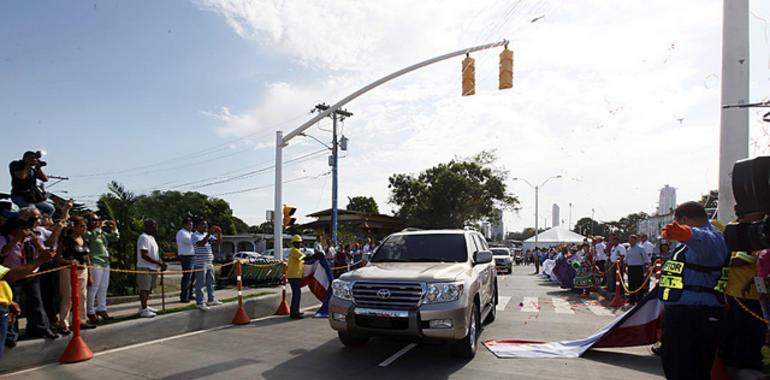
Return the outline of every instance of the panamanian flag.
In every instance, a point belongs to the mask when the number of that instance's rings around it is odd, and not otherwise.
[[[653,344],[659,340],[662,322],[663,304],[657,297],[657,288],[647,294],[637,305],[603,327],[590,337],[570,341],[552,342],[548,343],[513,339],[496,339],[484,341],[483,344],[495,355],[499,358],[574,358],[579,357],[588,350],[592,348],[605,348],[628,347]]]
[[[303,278],[301,281],[301,286],[307,286],[316,298],[323,303],[321,307],[316,313],[314,317],[323,318],[328,317],[328,305],[331,294],[331,283],[333,280],[333,275],[328,263],[325,259],[321,259],[309,264],[305,264]]]

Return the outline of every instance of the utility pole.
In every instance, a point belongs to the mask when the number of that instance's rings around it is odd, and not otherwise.
[[[722,86],[721,101],[722,105],[743,104],[748,102],[749,88],[749,0],[723,0],[722,61]],[[726,108],[722,107],[721,111],[719,175],[718,220],[725,225],[735,218],[734,209],[735,201],[732,189],[732,169],[735,161],[748,157],[749,132],[748,117],[748,108]]]
[[[569,206],[569,220],[568,229],[571,230],[572,230],[572,213],[573,205],[570,201]]]
[[[535,186],[534,188],[535,192],[535,248],[538,248],[538,243],[539,227],[538,229],[539,217],[538,211],[539,205],[539,186]]]
[[[331,239],[335,244],[337,241],[338,217],[338,158],[339,142],[337,136],[337,125],[338,121],[343,121],[345,118],[353,116],[353,114],[343,109],[337,109],[330,114],[333,124],[332,134],[333,134],[331,163],[332,169],[332,185],[331,228]],[[322,112],[327,110],[330,107],[324,103],[315,106],[315,109]]]
[[[595,211],[595,210],[593,207],[591,211],[592,212],[591,221],[591,234],[594,235],[595,231],[594,233],[595,228],[594,227],[596,223],[594,219]]]

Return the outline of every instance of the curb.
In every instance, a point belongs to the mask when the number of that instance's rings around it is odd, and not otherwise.
[[[230,324],[238,306],[237,301],[220,306],[212,307],[209,311],[191,310],[162,315],[149,319],[138,319],[101,326],[93,330],[82,330],[82,336],[94,353],[139,343]],[[6,349],[0,362],[0,373],[16,371],[31,367],[57,362],[72,336],[52,340],[41,340],[21,341],[15,348]],[[272,315],[279,305],[281,298],[280,294],[271,294],[244,301],[244,308],[249,317],[254,318]]]

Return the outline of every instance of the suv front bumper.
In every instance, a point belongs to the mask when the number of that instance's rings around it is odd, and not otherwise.
[[[404,310],[384,309],[375,309],[358,307],[352,302],[332,297],[329,308],[329,318],[330,324],[333,329],[353,335],[372,336],[398,336],[442,340],[457,340],[467,336],[469,308],[462,304],[462,299],[454,302],[426,305],[422,305],[417,309]],[[430,328],[430,320],[451,320],[452,327]]]

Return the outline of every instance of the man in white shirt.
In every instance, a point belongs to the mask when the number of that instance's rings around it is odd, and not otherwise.
[[[594,247],[595,251],[595,266],[599,268],[600,271],[604,272],[606,269],[606,264],[608,257],[606,251],[607,247],[602,236],[598,236],[595,238],[597,242]],[[602,285],[604,285],[606,281],[606,277],[602,279]]]
[[[188,271],[193,269],[194,256],[195,252],[191,240],[193,222],[191,218],[184,218],[182,228],[176,233],[177,254],[180,260],[183,271]],[[190,272],[186,272],[182,274],[181,285],[180,302],[187,303],[194,297],[194,286],[195,276]]]
[[[640,237],[640,241],[639,245],[643,248],[646,255],[646,261],[649,263],[654,255],[655,245],[648,241],[648,235],[643,233]]]
[[[152,219],[144,219],[144,232],[138,237],[137,244],[137,271],[144,272],[158,272],[166,270],[166,264],[161,260],[157,243],[154,237],[157,229],[157,223]],[[156,311],[147,304],[151,291],[156,286],[157,277],[157,273],[141,273],[137,275],[137,284],[141,306],[140,309],[140,317],[145,318],[151,318],[155,316]]]
[[[616,283],[616,268],[617,268],[615,264],[621,257],[625,257],[626,253],[626,247],[619,243],[619,239],[617,236],[613,236],[612,240],[613,246],[610,256],[610,263],[607,269],[607,287],[609,292],[614,292]]]

